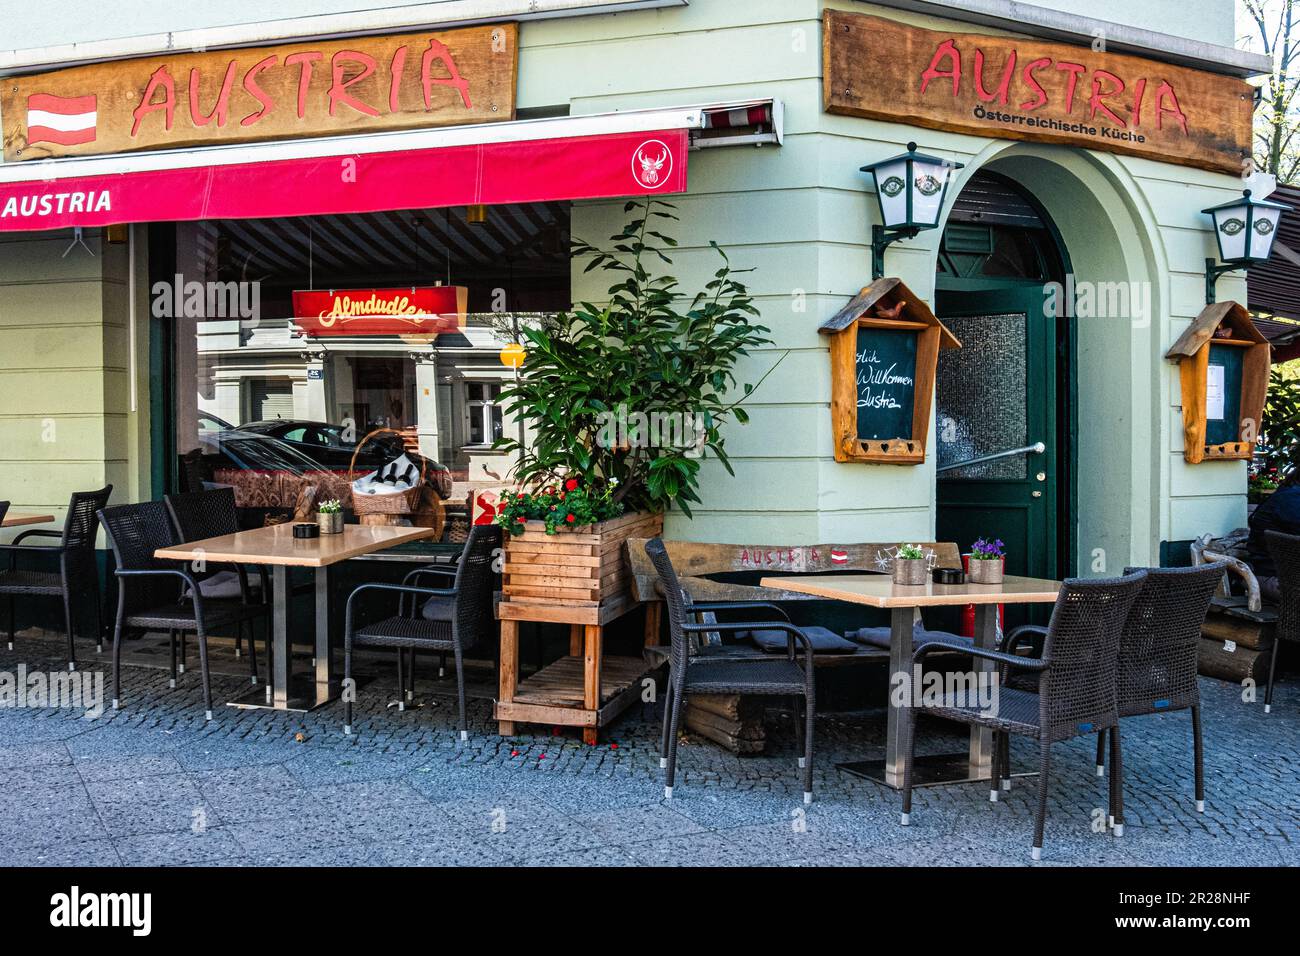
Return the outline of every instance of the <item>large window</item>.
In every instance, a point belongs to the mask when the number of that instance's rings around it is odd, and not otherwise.
[[[358,468],[373,468],[404,452],[422,455],[447,475],[447,487],[459,496],[477,484],[499,485],[508,466],[490,447],[511,426],[498,400],[507,375],[498,355],[521,315],[558,311],[570,306],[569,209],[567,202],[488,207],[484,219],[461,207],[304,218],[196,222],[154,227],[150,250],[152,305],[172,333],[173,427],[179,484],[234,484],[238,496],[281,505],[297,485],[274,476],[291,462],[300,472],[314,467],[344,478],[359,440],[379,432],[360,452]],[[461,321],[434,333],[376,321],[371,314],[328,328],[315,316],[294,316],[294,291],[334,293],[365,290],[367,302],[371,290],[414,296],[442,285],[465,289],[464,295],[439,293],[437,302],[465,303]]]

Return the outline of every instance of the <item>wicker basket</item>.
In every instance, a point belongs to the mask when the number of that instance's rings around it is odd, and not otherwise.
[[[425,485],[427,466],[427,459],[420,455],[421,462],[419,480],[412,488],[403,491],[380,495],[368,495],[352,494],[353,511],[358,515],[371,514],[398,515],[409,515],[418,510]],[[355,467],[358,454],[367,441],[379,434],[388,433],[401,437],[401,431],[386,427],[380,427],[366,434],[357,445],[352,456],[347,479],[350,487],[356,479]]]

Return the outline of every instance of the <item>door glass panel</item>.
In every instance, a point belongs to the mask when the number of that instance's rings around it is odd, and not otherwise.
[[[946,317],[942,320],[962,344],[961,348],[941,351],[938,362],[936,396],[939,467],[1028,445],[1027,429],[1026,314],[1020,313]],[[939,473],[939,480],[1023,480],[1026,476],[1027,456],[1019,455]]]

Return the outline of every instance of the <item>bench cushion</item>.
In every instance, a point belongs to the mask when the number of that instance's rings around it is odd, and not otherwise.
[[[858,646],[824,627],[818,626],[799,627],[808,637],[816,653],[856,653]],[[765,651],[783,653],[787,651],[789,636],[785,631],[775,630],[758,630],[747,632],[751,641]],[[796,640],[796,652],[801,651],[803,645]]]

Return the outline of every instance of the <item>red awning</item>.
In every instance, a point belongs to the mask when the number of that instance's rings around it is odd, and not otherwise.
[[[97,227],[117,223],[316,215],[477,204],[519,203],[677,193],[686,190],[689,131],[704,124],[700,109],[645,111],[338,138],[8,164],[0,165],[0,231],[50,229],[73,226]]]

